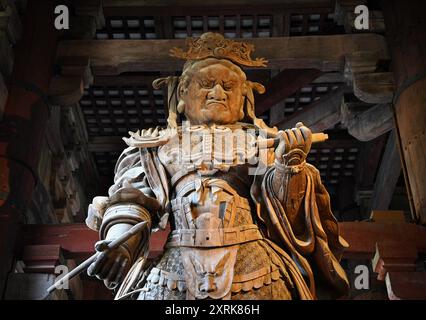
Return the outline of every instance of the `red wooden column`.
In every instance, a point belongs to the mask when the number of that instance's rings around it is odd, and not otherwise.
[[[0,126],[0,183],[2,194],[0,202],[0,296],[4,292],[6,277],[12,266],[16,240],[19,236],[20,226],[24,219],[24,213],[31,201],[33,191],[37,181],[36,175],[41,145],[48,116],[48,107],[45,102],[49,83],[53,73],[53,63],[56,51],[57,33],[54,27],[54,0],[28,0],[26,12],[23,18],[24,32],[22,40],[14,47],[15,59],[13,73],[8,82],[9,95],[4,114],[4,119]]]
[[[422,0],[413,0],[409,1],[399,0],[387,0],[382,2],[388,40],[389,45],[392,56],[392,68],[396,84],[395,107],[395,113],[396,127],[398,135],[403,169],[407,186],[411,197],[411,207],[416,219],[420,223],[426,224],[426,132],[426,43],[425,39],[426,29],[426,20],[424,16],[426,9],[426,2]]]

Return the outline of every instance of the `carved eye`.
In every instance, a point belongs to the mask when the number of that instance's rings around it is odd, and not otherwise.
[[[204,88],[209,89],[213,88],[214,84],[212,81],[206,80],[202,80],[201,82],[201,86]]]
[[[234,83],[230,82],[232,83],[224,83],[224,86],[223,87],[225,91],[229,91],[233,89],[234,85]]]

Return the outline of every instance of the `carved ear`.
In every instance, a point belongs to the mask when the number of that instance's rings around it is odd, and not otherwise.
[[[180,99],[177,106],[177,112],[179,113],[183,113],[185,109],[185,104],[183,100],[181,99]]]
[[[178,92],[177,93],[178,87],[178,83],[179,77],[174,76],[165,77],[154,80],[152,84],[155,89],[160,89],[162,86],[167,85],[168,99],[167,98],[169,112],[169,116],[167,120],[169,127],[176,128],[177,126],[177,122],[176,107]]]
[[[265,91],[265,87],[261,84],[256,82],[252,82],[247,80],[246,83],[247,92],[246,99],[246,115],[251,119],[252,119],[254,124],[258,127],[265,130],[269,133],[272,134],[277,134],[275,133],[279,130],[275,127],[272,128],[266,125],[263,120],[256,117],[255,112],[255,104],[253,90],[256,90],[259,94],[263,94]]]
[[[247,85],[251,88],[255,90],[260,94],[263,94],[265,91],[265,87],[261,84],[257,82],[246,81]]]

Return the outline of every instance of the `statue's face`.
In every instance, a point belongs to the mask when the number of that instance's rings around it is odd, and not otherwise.
[[[242,110],[243,100],[243,86],[244,80],[243,76],[225,65],[218,62],[201,68],[195,73],[190,82],[186,92],[182,95],[185,105],[185,115],[192,124],[231,124],[240,120],[243,115]]]

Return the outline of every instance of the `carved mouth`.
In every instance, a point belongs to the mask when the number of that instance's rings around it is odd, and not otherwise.
[[[218,104],[222,105],[226,108],[228,108],[227,104],[225,104],[225,102],[218,100],[210,100],[208,101],[207,101],[206,105],[208,106],[212,104]]]

